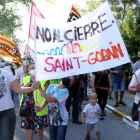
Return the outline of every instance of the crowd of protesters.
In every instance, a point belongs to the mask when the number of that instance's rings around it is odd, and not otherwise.
[[[90,73],[67,77],[64,78],[45,81],[35,82],[35,63],[31,57],[23,56],[23,65],[21,68],[18,63],[12,64],[11,63],[6,66],[5,59],[0,56],[0,138],[3,140],[12,140],[14,136],[16,117],[13,104],[14,94],[19,94],[19,109],[22,106],[29,106],[30,110],[29,116],[21,118],[21,128],[26,129],[28,140],[33,140],[33,133],[38,131],[39,135],[39,140],[43,140],[43,131],[45,127],[49,127],[49,134],[51,140],[65,140],[68,122],[68,117],[72,115],[73,123],[79,124],[86,123],[86,128],[87,134],[85,140],[90,140],[90,133],[94,127],[96,133],[97,139],[100,140],[100,133],[98,121],[98,116],[100,116],[100,120],[104,120],[104,116],[106,116],[105,107],[107,103],[107,99],[113,99],[111,95],[113,90],[115,97],[115,102],[114,107],[118,107],[121,103],[124,107],[127,105],[123,101],[125,86],[125,78],[124,65],[122,65],[109,69],[97,72]],[[139,76],[140,70],[140,52],[138,52],[138,56],[139,60],[134,64],[131,61],[131,76],[132,80],[129,86],[129,92],[133,94],[136,93],[135,100],[137,104],[140,100],[140,85],[137,81],[137,77],[133,75],[135,71],[137,76]],[[87,101],[87,105],[83,108],[81,107],[83,100]],[[79,119],[79,114],[82,110],[82,123]],[[87,88],[91,88],[92,92],[88,95]],[[118,91],[120,91],[120,97],[118,100]],[[72,107],[72,114],[70,112],[70,107]],[[86,121],[84,118],[84,114],[86,114]],[[88,100],[91,102],[88,104]],[[140,110],[139,115],[140,117]]]

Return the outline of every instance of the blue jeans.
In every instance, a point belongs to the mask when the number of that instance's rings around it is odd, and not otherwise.
[[[84,93],[86,99],[87,97],[87,82],[85,82],[84,85]]]
[[[65,140],[66,133],[67,127],[67,125],[63,125],[57,126],[49,125],[49,130],[50,140]]]
[[[16,121],[16,117],[14,108],[11,109],[2,111],[0,111],[0,140],[13,140],[14,136],[15,127]]]
[[[140,111],[138,109],[138,116],[139,128],[140,126]]]
[[[14,99],[14,93],[15,93],[10,87],[10,91],[12,100]]]
[[[114,82],[115,81],[112,82],[113,86],[113,88],[114,92],[118,92],[119,88],[121,90],[119,91],[124,91],[125,89],[125,83],[123,79],[122,81]]]

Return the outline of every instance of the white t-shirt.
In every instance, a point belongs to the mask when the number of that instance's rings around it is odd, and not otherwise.
[[[7,71],[1,69],[0,72],[0,111],[7,110],[14,107],[14,105],[11,97],[10,90],[10,83],[15,80],[14,76],[10,73]]]
[[[9,67],[8,66],[4,66],[6,67],[0,68],[0,69],[5,70],[9,72],[13,75],[13,73]]]
[[[137,85],[138,83],[136,79],[137,76],[137,78],[140,83],[140,69],[135,72],[136,76],[135,78],[135,75],[133,75],[132,79],[129,85],[129,87],[132,86],[130,87],[135,87],[136,83]],[[140,100],[140,92],[138,92],[137,94],[136,92],[135,99],[136,100],[134,100],[137,105]]]
[[[97,114],[100,110],[101,111],[100,107],[96,102],[95,106],[91,106],[90,104],[87,104],[84,109],[83,112],[86,113],[86,123],[93,124],[97,122],[98,122],[98,118]]]

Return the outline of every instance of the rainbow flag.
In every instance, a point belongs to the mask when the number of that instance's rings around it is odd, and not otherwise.
[[[67,22],[71,22],[80,18],[81,18],[81,16],[79,12],[75,6],[73,5],[71,9],[70,15],[69,16]]]
[[[20,64],[22,64],[22,62],[21,55],[19,50],[15,44],[15,43],[5,36],[0,35],[0,55],[3,56],[9,57],[13,59],[18,60],[16,61]]]

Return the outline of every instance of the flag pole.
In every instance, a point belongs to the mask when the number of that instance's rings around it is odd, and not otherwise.
[[[28,39],[27,46],[28,44],[27,48],[26,59],[26,67],[27,65],[27,60],[28,52],[29,40],[30,28],[31,20],[32,10],[32,6],[33,2],[32,1],[31,6],[30,19],[29,28],[28,35]]]

